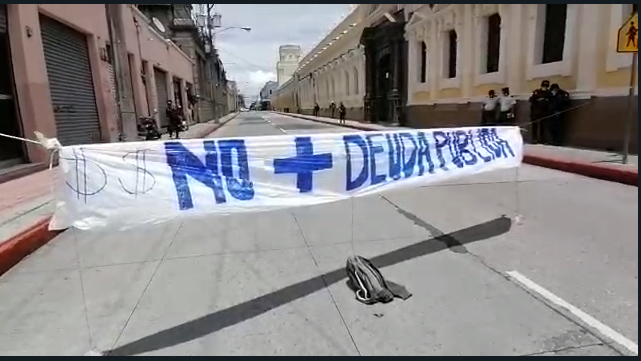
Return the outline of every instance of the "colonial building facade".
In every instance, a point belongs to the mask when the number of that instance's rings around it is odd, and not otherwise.
[[[164,109],[166,98],[186,102],[188,85],[194,83],[191,59],[174,43],[166,39],[155,30],[149,18],[129,4],[113,5],[111,18],[117,31],[115,35],[110,30],[105,4],[9,4],[0,6],[0,81],[0,133],[18,137],[32,138],[35,130],[49,137],[56,137],[65,145],[118,141],[123,133],[131,140],[137,137],[135,117],[151,115],[154,109]],[[40,147],[0,136],[0,181],[9,173],[21,172],[48,161],[47,154]],[[127,70],[128,82],[118,82],[113,47],[117,43],[123,54],[119,67]],[[125,112],[118,105],[117,89],[129,99],[133,121],[123,121]]]
[[[301,113],[311,113],[315,102],[327,113],[328,102],[344,102],[348,109],[348,117],[354,120],[404,122],[410,126],[424,128],[435,127],[477,125],[480,121],[481,102],[491,88],[497,91],[507,86],[519,100],[517,107],[517,121],[522,124],[530,122],[528,97],[544,78],[570,92],[573,104],[566,117],[569,145],[604,149],[621,149],[633,55],[616,53],[616,31],[638,5],[619,4],[360,4],[308,54],[303,58],[293,79],[279,88],[273,102],[275,108],[294,108],[295,94],[299,94]],[[637,151],[638,131],[635,122],[632,148]],[[638,114],[636,99],[633,111]]]

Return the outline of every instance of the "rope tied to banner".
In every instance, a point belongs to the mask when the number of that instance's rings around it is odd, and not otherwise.
[[[26,143],[36,144],[42,147],[49,152],[50,157],[49,164],[49,169],[52,169],[54,161],[54,157],[57,152],[62,148],[62,144],[55,138],[48,138],[44,136],[41,132],[35,131],[34,133],[37,140],[34,140],[27,138],[15,136],[3,133],[0,133],[0,137],[16,140]]]
[[[48,170],[51,171],[55,162],[55,157],[62,148],[62,144],[58,140],[57,138],[48,138],[44,136],[41,132],[35,131],[36,140],[31,139],[27,138],[10,135],[8,134],[0,133],[0,137],[16,140],[26,143],[35,144],[40,146],[46,150],[49,154],[49,159]],[[51,196],[55,198],[55,182],[51,182],[50,188],[50,192]]]

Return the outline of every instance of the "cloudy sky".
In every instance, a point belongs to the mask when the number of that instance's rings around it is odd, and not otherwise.
[[[222,15],[222,28],[231,26],[250,27],[251,32],[235,29],[228,30],[217,35],[216,44],[230,79],[237,81],[241,92],[250,98],[256,96],[266,81],[276,79],[275,67],[278,60],[278,46],[286,44],[300,45],[303,50],[303,55],[335,26],[349,11],[349,5],[323,4],[217,4],[214,10]]]

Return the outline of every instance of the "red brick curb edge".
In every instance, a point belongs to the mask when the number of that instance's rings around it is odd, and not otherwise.
[[[65,230],[55,231],[49,231],[50,216],[41,219],[32,226],[0,243],[0,275],[2,275],[26,257],[50,241]],[[236,117],[239,113],[238,112],[224,121],[204,127],[203,131],[198,133],[189,139],[202,138],[212,133]]]
[[[41,219],[34,225],[0,244],[0,275],[6,272],[26,257],[47,243],[63,231],[49,231],[49,227],[50,217],[46,217]]]
[[[522,162],[529,164],[576,174],[592,178],[615,182],[638,187],[638,172],[620,168],[609,165],[597,165],[584,162],[570,161],[545,157],[529,155],[525,154]],[[340,125],[330,122],[309,118],[301,115],[277,112],[280,114],[325,124],[345,127],[365,131],[372,131],[372,129],[351,124]]]
[[[525,154],[523,160],[524,163],[562,171],[576,174],[584,176],[638,187],[638,172],[607,165],[596,165],[586,162],[570,161],[559,159],[530,155]]]

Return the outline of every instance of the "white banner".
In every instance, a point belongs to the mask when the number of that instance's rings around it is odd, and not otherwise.
[[[50,227],[57,230],[72,227],[87,229],[108,225],[123,228],[187,216],[262,211],[289,207],[319,204],[396,189],[420,186],[467,175],[520,166],[523,154],[523,141],[518,127],[473,127],[421,130],[272,136],[99,144],[63,147],[60,152],[59,181],[57,188],[57,208]]]

